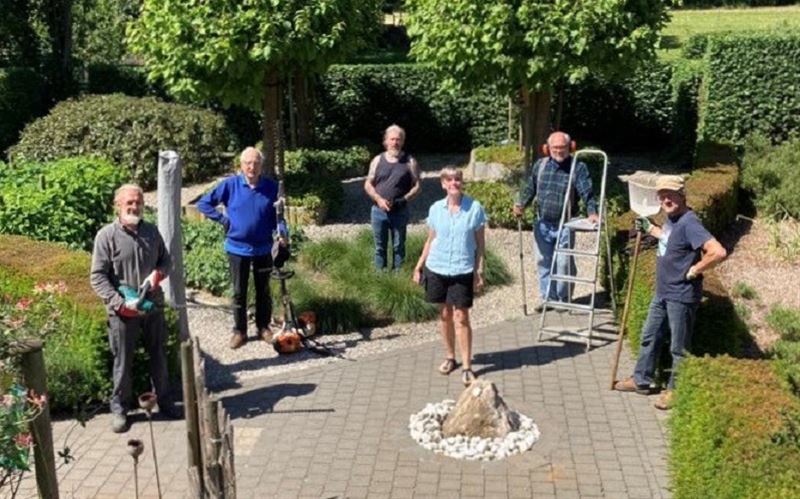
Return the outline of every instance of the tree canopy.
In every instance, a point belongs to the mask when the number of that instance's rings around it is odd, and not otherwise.
[[[271,73],[281,76],[298,71],[308,75],[322,72],[333,62],[358,48],[365,38],[379,27],[381,0],[212,0],[201,2],[191,1],[145,0],[139,19],[129,30],[129,43],[133,51],[142,56],[152,79],[161,81],[173,94],[198,99],[218,99],[226,105],[235,104],[261,109],[265,82]]]
[[[593,73],[611,76],[629,71],[640,61],[654,56],[660,30],[668,21],[667,0],[454,0],[446,2],[435,0],[407,0],[409,34],[413,39],[412,54],[420,61],[430,63],[444,75],[448,84],[458,86],[492,84],[508,94],[525,86],[533,91],[549,90],[564,77],[573,82]]]

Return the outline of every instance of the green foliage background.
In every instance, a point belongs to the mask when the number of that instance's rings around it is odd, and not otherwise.
[[[778,219],[785,217],[800,219],[800,152],[800,139],[795,138],[774,147],[768,138],[760,135],[749,136],[745,144],[745,152],[742,162],[742,187],[750,191],[754,197],[754,202],[760,213]]]
[[[74,249],[91,250],[96,231],[111,218],[114,190],[127,179],[126,173],[103,159],[77,157],[48,163],[27,163],[11,165],[0,163],[0,234],[15,234],[28,236],[34,239],[64,243]]]
[[[207,179],[225,171],[227,165],[222,154],[233,150],[235,143],[222,118],[213,112],[204,109],[178,104],[165,103],[151,97],[138,98],[115,94],[114,95],[86,96],[79,99],[63,101],[53,108],[48,115],[28,125],[23,132],[19,143],[8,151],[12,162],[46,161],[78,155],[89,155],[108,159],[123,170],[130,179],[139,183],[146,189],[156,185],[158,151],[164,149],[175,149],[183,160],[183,181],[189,183]]]

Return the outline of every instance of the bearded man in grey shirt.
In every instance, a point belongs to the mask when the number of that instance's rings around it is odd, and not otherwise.
[[[110,347],[113,355],[113,390],[110,404],[112,415],[112,432],[121,433],[128,430],[127,412],[132,408],[132,364],[138,336],[142,335],[150,360],[150,372],[153,389],[159,399],[159,412],[170,419],[181,416],[174,406],[169,387],[166,353],[167,333],[163,310],[164,297],[159,282],[168,276],[171,260],[163,239],[155,225],[142,220],[144,204],[142,188],[133,184],[125,184],[116,191],[114,201],[117,216],[114,221],[101,229],[95,238],[90,278],[92,288],[104,303],[108,313],[108,331]],[[122,286],[135,290],[141,290],[146,285],[150,286],[144,298],[155,306],[142,308],[141,301],[123,295]]]

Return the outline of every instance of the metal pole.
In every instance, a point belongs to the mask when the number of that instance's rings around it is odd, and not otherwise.
[[[634,254],[628,280],[628,284],[622,318],[619,328],[619,331],[611,375],[611,382],[610,389],[613,390],[616,382],[616,378],[622,346],[622,341],[624,336],[627,319],[629,311],[633,287],[641,240],[641,232],[637,231],[634,249]]]
[[[159,152],[158,183],[158,227],[172,260],[172,268],[168,278],[163,285],[166,300],[171,305],[184,305],[186,301],[182,247],[182,237],[180,220],[181,216],[181,207],[180,194],[182,186],[182,162],[177,152],[169,150]],[[176,307],[179,319],[179,341],[185,341],[189,339],[188,317],[186,307]]]
[[[521,280],[521,288],[523,308],[523,315],[526,316],[528,315],[527,310],[527,294],[525,278],[525,271],[523,259],[523,246],[522,225],[522,221],[521,217],[517,219],[518,226],[519,246],[520,272]]]
[[[30,423],[30,429],[33,437],[34,451],[35,473],[39,497],[51,499],[58,499],[59,495],[55,464],[52,432],[49,408],[49,403],[45,403],[41,411]],[[41,340],[27,340],[21,344],[18,350],[21,355],[21,364],[22,376],[25,386],[38,395],[47,394],[47,380]]]

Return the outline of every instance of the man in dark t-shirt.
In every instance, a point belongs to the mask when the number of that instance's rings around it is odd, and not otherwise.
[[[385,130],[383,143],[386,151],[372,160],[364,187],[367,194],[374,203],[371,209],[371,222],[375,243],[375,265],[378,270],[387,268],[387,249],[389,234],[391,234],[393,249],[392,268],[397,272],[404,261],[405,249],[406,229],[409,219],[408,201],[417,195],[421,187],[419,168],[415,159],[403,150],[405,131],[397,125],[391,125]]]
[[[668,385],[654,405],[661,410],[670,409],[677,368],[688,353],[696,310],[701,299],[703,272],[710,269],[726,257],[726,250],[703,226],[696,214],[687,206],[683,178],[675,175],[664,175],[657,180],[658,198],[667,218],[663,226],[658,227],[644,217],[636,220],[637,229],[658,239],[656,282],[656,293],[650,304],[646,321],[642,333],[640,354],[632,376],[615,384],[615,390],[649,394],[657,360],[662,346],[670,332],[672,364]]]

